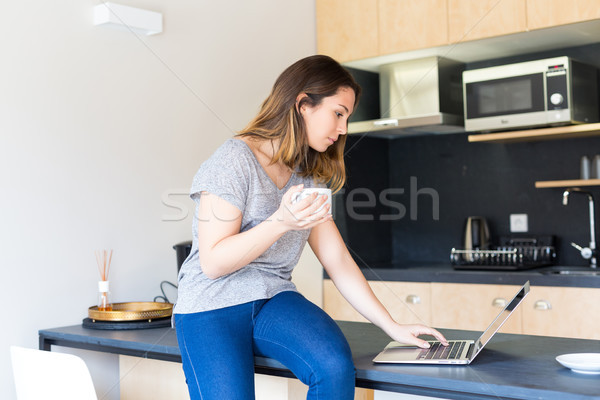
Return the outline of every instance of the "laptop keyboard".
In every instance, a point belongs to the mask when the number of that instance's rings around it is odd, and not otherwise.
[[[419,359],[455,359],[459,358],[467,342],[463,341],[451,341],[448,346],[444,346],[439,342],[429,342],[432,346],[428,349],[423,349],[419,355]]]

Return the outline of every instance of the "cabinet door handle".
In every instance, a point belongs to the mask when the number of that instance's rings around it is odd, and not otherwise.
[[[547,301],[543,300],[539,300],[534,303],[534,309],[537,310],[543,311],[552,309],[551,304]]]
[[[373,122],[374,127],[394,126],[398,126],[398,119],[393,118],[391,119],[377,120]]]
[[[495,307],[502,308],[506,306],[507,302],[507,300],[503,298],[495,298],[492,302],[492,306]]]
[[[411,294],[406,297],[406,303],[411,304],[420,304],[421,302],[420,296]]]

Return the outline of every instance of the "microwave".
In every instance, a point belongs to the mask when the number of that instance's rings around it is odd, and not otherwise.
[[[463,91],[465,131],[489,131],[598,122],[599,118],[598,84],[597,71],[595,67],[578,62],[565,56],[532,61],[463,71]]]

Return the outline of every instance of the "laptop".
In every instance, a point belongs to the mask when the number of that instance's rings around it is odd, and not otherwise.
[[[429,341],[430,349],[423,349],[413,345],[408,345],[393,341],[388,344],[383,351],[374,358],[372,362],[379,363],[410,364],[470,364],[520,304],[530,291],[530,284],[528,280],[519,290],[514,297],[503,309],[489,326],[477,340],[449,340],[449,346],[444,346],[438,341]]]

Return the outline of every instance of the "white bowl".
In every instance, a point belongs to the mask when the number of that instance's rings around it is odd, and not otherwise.
[[[585,374],[594,374],[592,375],[600,374],[600,353],[575,353],[573,354],[566,354],[555,357],[559,363],[575,372]]]

